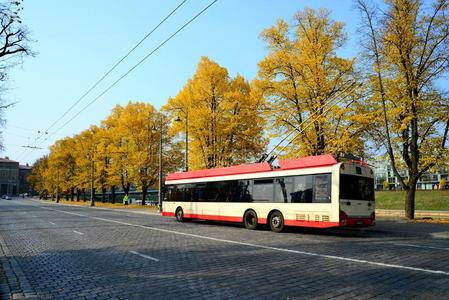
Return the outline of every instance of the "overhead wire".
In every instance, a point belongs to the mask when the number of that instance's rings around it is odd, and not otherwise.
[[[183,5],[189,0],[184,0],[177,6],[166,16],[154,27],[135,45],[120,59],[99,79],[83,94],[79,98],[59,117],[47,128],[47,132],[69,113],[76,105],[80,102],[94,89],[114,70],[136,49],[154,32],[168,19]],[[36,141],[43,137],[42,135],[36,139]]]
[[[50,134],[41,142],[37,145],[40,146],[52,136],[58,132],[72,121],[79,115],[110,90],[117,84],[133,71],[145,61],[150,57],[175,36],[189,25],[219,0],[214,0],[196,14],[179,28],[150,52],[131,68],[111,84],[96,97],[86,105],[79,111],[67,121]]]
[[[191,23],[215,3],[219,0],[214,0],[208,5],[177,30],[162,42],[149,53],[145,56],[142,59],[126,72],[110,85],[102,92],[96,97],[86,105],[77,113],[73,116],[61,126],[57,129],[44,140],[46,140],[63,128],[72,121],[79,115],[105,94],[117,84],[133,71],[151,56],[176,35]]]
[[[342,102],[346,98],[341,98],[339,99],[335,96],[329,100],[324,103],[320,108],[310,115],[302,122],[296,127],[291,130],[282,140],[275,145],[269,153],[265,155],[263,161],[264,161],[268,158],[270,163],[276,159],[278,155],[284,151],[286,147],[287,147],[315,121],[323,116],[331,109],[336,105]],[[277,154],[270,157],[270,154],[274,152],[277,148],[295,132],[297,133],[288,143],[277,152]],[[353,88],[357,86],[354,82],[339,93],[345,92],[349,89]],[[316,114],[324,108],[330,104],[332,105],[328,107],[318,115]],[[339,100],[332,104],[335,100]],[[297,128],[301,128],[298,132]],[[351,103],[355,100],[353,100],[349,103]],[[312,119],[310,118],[315,117]]]

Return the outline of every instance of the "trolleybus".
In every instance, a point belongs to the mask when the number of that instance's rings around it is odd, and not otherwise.
[[[358,161],[338,162],[332,155],[320,155],[287,160],[279,160],[277,168],[266,162],[228,167],[168,174],[165,182],[167,191],[162,207],[162,215],[173,216],[180,222],[190,219],[200,219],[243,223],[246,228],[254,229],[261,224],[268,224],[272,231],[279,232],[286,226],[293,226],[327,228],[345,226],[375,226],[375,205],[373,172],[365,163]]]

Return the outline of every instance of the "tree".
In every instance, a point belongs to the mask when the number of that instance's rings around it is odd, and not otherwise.
[[[60,140],[53,144],[50,148],[50,152],[48,162],[48,167],[46,171],[46,177],[49,189],[56,198],[56,202],[59,202],[61,195],[67,187],[67,167],[65,142],[64,140]]]
[[[48,167],[48,156],[46,155],[36,160],[32,167],[30,175],[27,177],[27,181],[32,185],[33,189],[39,193],[41,197],[47,194],[45,191],[46,189],[45,176],[45,172]]]
[[[94,165],[94,180],[95,186],[97,186],[101,189],[102,195],[102,202],[105,203],[106,201],[106,194],[109,182],[109,166],[110,162],[109,147],[111,143],[111,138],[107,130],[100,128],[96,134],[96,139],[94,149],[93,161]]]
[[[258,64],[259,70],[253,85],[267,101],[266,115],[268,119],[272,137],[281,138],[294,131],[298,138],[286,150],[286,156],[310,155],[345,152],[364,155],[364,143],[362,139],[364,123],[358,110],[363,105],[355,70],[355,58],[346,59],[337,55],[337,51],[343,46],[346,40],[343,23],[331,20],[329,11],[325,9],[315,10],[307,8],[294,15],[294,26],[289,26],[285,20],[281,19],[273,26],[263,31],[261,35],[267,46],[270,53]]]
[[[162,130],[167,126],[162,117],[151,104],[147,104],[139,102],[129,102],[122,111],[118,128],[122,136],[126,136],[129,143],[129,156],[128,158],[131,163],[130,174],[131,179],[135,184],[137,188],[140,188],[143,194],[142,201],[142,205],[145,205],[146,196],[149,187],[154,185],[158,179],[158,170],[159,134],[162,126]]]
[[[74,179],[76,170],[76,159],[73,150],[75,146],[72,138],[65,138],[55,142],[55,144],[51,147],[49,159],[50,161],[50,166],[54,166],[52,172],[56,173],[58,177],[58,183],[59,193],[65,193],[66,195],[70,195],[71,200],[73,200],[75,187],[74,183]]]
[[[92,179],[92,174],[94,170],[95,157],[95,153],[98,140],[97,134],[100,130],[98,126],[91,126],[89,129],[85,130],[78,134],[74,138],[75,146],[72,151],[76,152],[76,175],[74,178],[74,186],[78,187],[77,194],[77,201],[79,196],[80,190],[83,194],[83,201],[86,201],[86,189],[91,189]],[[93,193],[95,193],[95,180],[92,186]]]
[[[188,136],[190,141],[189,156],[189,166],[194,169],[205,168],[211,168],[247,162],[255,159],[265,150],[266,142],[263,136],[264,121],[260,113],[263,104],[263,100],[252,96],[250,84],[240,75],[230,79],[227,69],[220,66],[206,57],[202,57],[193,78],[189,80],[176,97],[170,99],[163,109],[173,117],[177,116],[185,118],[188,116]],[[179,133],[184,133],[185,122],[173,122],[172,132]]]
[[[110,140],[108,148],[110,159],[108,180],[111,190],[113,202],[115,202],[115,191],[118,186],[121,186],[125,194],[128,195],[131,185],[131,175],[132,163],[130,159],[130,141],[123,131],[124,129],[122,117],[124,109],[121,105],[116,105],[109,116],[104,120],[103,120],[101,125],[108,133]]]
[[[389,190],[390,186],[390,185],[388,181],[389,180],[384,180],[383,182],[383,186],[384,190]]]
[[[366,0],[357,0],[356,4],[361,13],[363,20],[364,42],[367,65],[365,69],[372,89],[370,101],[370,131],[376,142],[383,146],[389,156],[394,173],[406,192],[405,206],[406,218],[414,219],[416,183],[421,176],[447,157],[446,141],[449,129],[449,111],[448,100],[445,94],[437,84],[437,80],[449,71],[449,6],[447,0],[437,0],[430,6],[425,6],[421,0],[386,0],[386,12],[381,12],[379,8]],[[406,176],[400,174],[399,169],[403,166],[408,171]]]
[[[0,83],[4,83],[8,78],[8,71],[14,66],[22,62],[24,56],[34,55],[29,46],[30,39],[27,28],[23,25],[20,17],[20,13],[23,9],[23,0],[15,0],[2,3],[0,3]],[[0,124],[5,123],[2,117],[4,110],[14,104],[6,102],[0,98]],[[4,146],[0,143],[0,149]],[[4,89],[1,85],[0,89]]]

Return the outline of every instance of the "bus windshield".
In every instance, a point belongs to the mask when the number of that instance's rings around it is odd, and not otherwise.
[[[373,178],[364,177],[352,175],[342,174],[340,176],[340,199],[357,200],[374,201],[374,182]]]

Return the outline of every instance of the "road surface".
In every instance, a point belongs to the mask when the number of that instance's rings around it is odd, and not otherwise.
[[[0,200],[0,298],[5,299],[256,299],[347,299],[392,298],[447,299],[449,295],[449,225],[417,224],[389,221],[379,221],[376,227],[368,229],[326,230],[294,229],[278,234],[263,229],[250,231],[236,225],[200,222],[177,223],[174,219],[155,215],[85,207],[75,207],[27,199]]]

